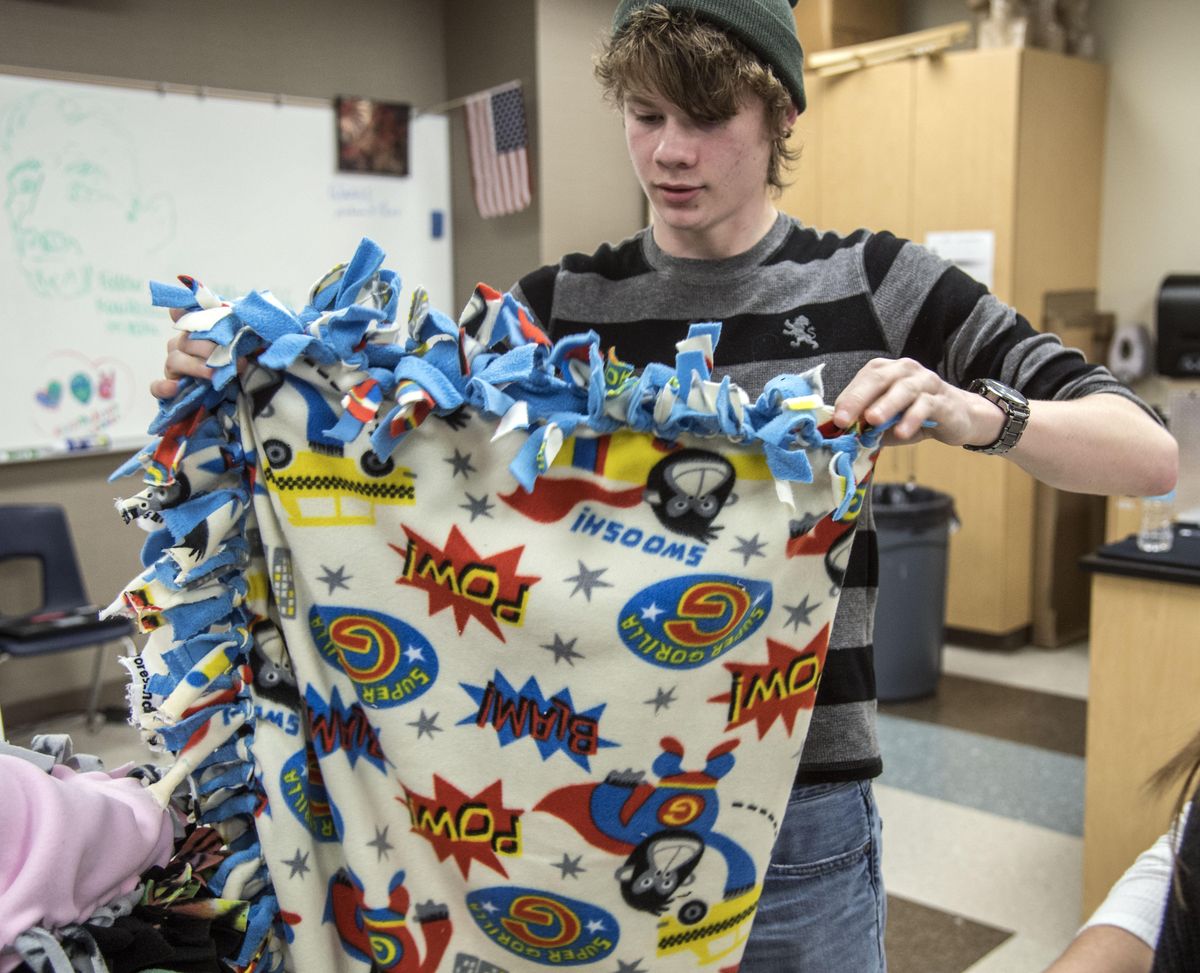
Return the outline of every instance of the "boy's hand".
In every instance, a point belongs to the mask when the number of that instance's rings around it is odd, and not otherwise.
[[[216,346],[211,342],[191,338],[185,333],[179,332],[168,341],[164,369],[164,378],[151,382],[150,391],[157,399],[169,399],[177,393],[180,378],[187,376],[204,379],[211,378],[212,370],[205,363]],[[178,321],[186,312],[181,309],[170,309],[172,321]]]
[[[930,437],[949,445],[985,445],[994,441],[1000,434],[1005,418],[1002,410],[979,395],[952,386],[935,373],[914,360],[876,358],[867,363],[848,384],[835,402],[834,423],[845,429],[859,419],[876,427],[901,414],[901,419],[885,433],[884,444],[916,443]],[[927,420],[935,424],[926,427]]]

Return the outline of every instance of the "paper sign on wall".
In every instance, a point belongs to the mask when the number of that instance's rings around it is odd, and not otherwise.
[[[993,286],[995,251],[995,233],[989,230],[975,231],[945,231],[927,232],[924,246],[939,256],[950,261],[991,290]]]

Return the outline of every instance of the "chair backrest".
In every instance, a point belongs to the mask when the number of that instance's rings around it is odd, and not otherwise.
[[[0,560],[19,558],[35,558],[41,562],[43,579],[43,608],[47,610],[70,609],[87,603],[87,597],[64,509],[56,505],[0,505]]]

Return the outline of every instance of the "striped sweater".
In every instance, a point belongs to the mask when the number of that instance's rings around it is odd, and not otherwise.
[[[1079,352],[1064,347],[1055,336],[1037,333],[1027,321],[966,274],[917,245],[891,235],[860,230],[848,236],[816,232],[782,213],[765,237],[748,252],[721,261],[677,258],[662,252],[647,229],[615,246],[603,245],[593,254],[571,254],[522,278],[512,290],[554,339],[591,329],[624,360],[640,367],[650,361],[671,362],[690,322],[716,320],[725,323],[716,356],[716,378],[727,374],[753,397],[776,374],[801,371],[823,361],[826,401],[833,401],[858,370],[874,357],[911,357],[961,388],[977,377],[991,376],[1022,391],[1030,399],[1067,399],[1102,391],[1136,398],[1103,367],[1087,364]],[[876,733],[872,637],[878,570],[874,519],[868,504],[849,554],[827,660],[797,782],[814,783],[874,777],[882,770]]]

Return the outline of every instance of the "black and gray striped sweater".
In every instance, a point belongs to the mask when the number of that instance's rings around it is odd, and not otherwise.
[[[649,230],[589,255],[575,253],[523,277],[512,290],[554,339],[591,329],[627,363],[674,362],[675,343],[685,337],[690,322],[723,321],[722,337],[715,355],[716,377],[728,375],[754,398],[776,374],[802,371],[822,362],[825,397],[831,403],[860,368],[874,357],[911,357],[961,388],[978,376],[992,376],[1023,391],[1030,399],[1071,398],[1102,391],[1135,397],[1104,368],[1087,364],[1079,352],[1063,347],[1055,336],[1037,333],[1027,321],[966,274],[921,247],[887,233],[856,232],[848,236],[816,232],[782,213],[766,236],[745,254],[717,261],[675,258],[658,249]],[[814,783],[874,777],[882,770],[875,727],[875,693],[872,640],[878,569],[873,515],[867,506],[850,553],[824,671],[797,781]]]

